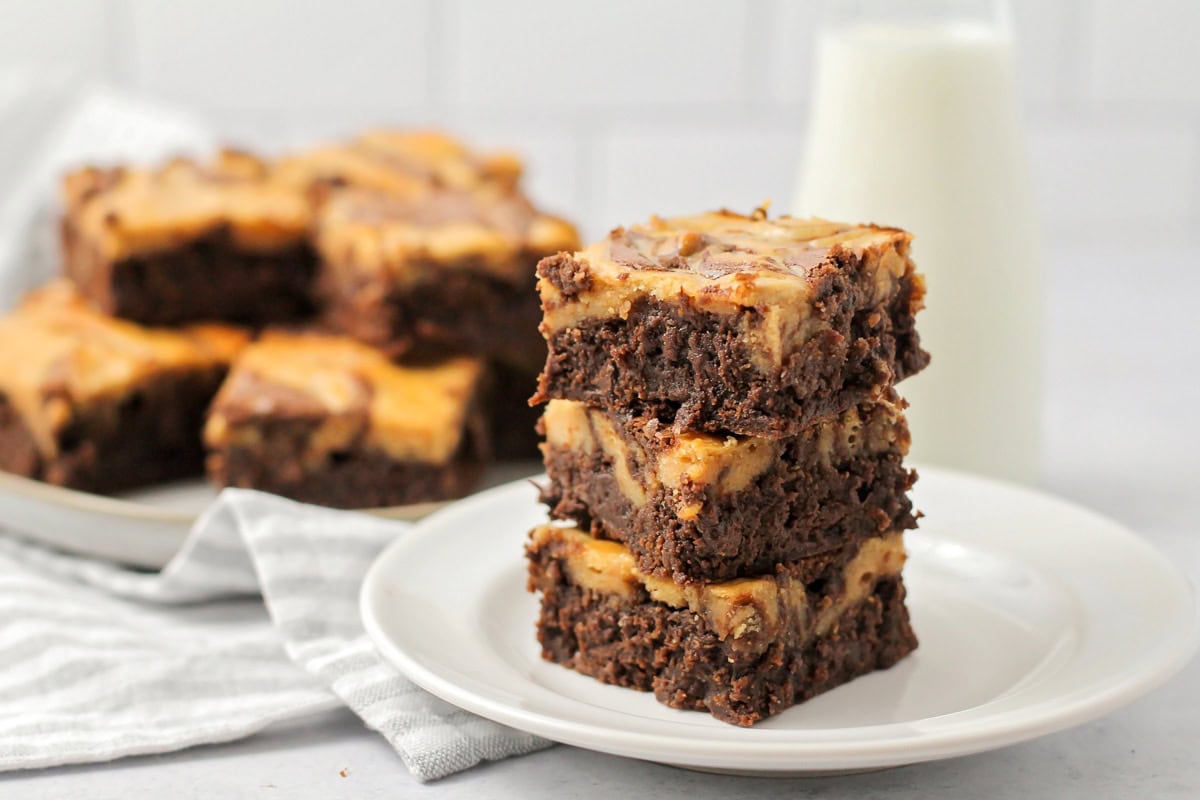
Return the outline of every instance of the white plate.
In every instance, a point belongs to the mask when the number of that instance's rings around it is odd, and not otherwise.
[[[673,710],[647,694],[606,685],[541,659],[534,632],[537,600],[525,592],[525,532],[545,518],[528,481],[504,486],[454,504],[425,519],[386,550],[367,573],[360,604],[366,629],[384,656],[418,684],[443,699],[488,718],[559,741],[614,754],[702,769],[779,774],[845,771],[891,766],[978,752],[1050,733],[1105,714],[1158,686],[1187,663],[1198,643],[1197,603],[1192,587],[1173,565],[1139,537],[1104,517],[1045,495],[963,474],[925,468],[914,496],[925,514],[920,531],[908,536],[910,557],[905,572],[913,623],[921,643],[916,653],[891,669],[854,681],[746,730],[725,724],[703,713]]]
[[[176,553],[199,515],[216,496],[216,489],[200,479],[157,486],[111,497],[68,489],[0,472],[0,529],[71,552],[150,569],[162,568]],[[536,472],[541,465],[531,461],[498,464],[487,470],[481,485],[491,486]],[[418,519],[446,505],[442,502],[416,504],[368,510],[374,514],[399,519]]]

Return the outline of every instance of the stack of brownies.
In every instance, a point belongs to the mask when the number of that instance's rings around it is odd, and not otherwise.
[[[542,256],[579,246],[573,226],[536,210],[519,188],[521,164],[511,156],[478,154],[437,133],[380,131],[272,161],[229,150],[208,161],[177,160],[155,168],[85,168],[65,177],[62,228],[65,279],[34,292],[0,324],[0,348],[18,355],[14,368],[0,372],[0,469],[76,488],[108,492],[199,472],[206,449],[209,476],[218,484],[257,488],[332,506],[367,507],[443,499],[468,492],[489,456],[516,457],[536,446],[528,400],[546,351],[538,327],[535,265]],[[512,423],[519,409],[528,424]]]
[[[768,219],[762,210],[750,217],[720,212],[620,229],[582,251],[547,257],[537,267],[548,356],[536,400],[548,402],[541,421],[548,481],[542,496],[556,522],[533,530],[527,549],[531,590],[542,593],[538,634],[544,657],[605,682],[650,691],[673,708],[707,710],[723,721],[747,726],[872,670],[889,667],[917,647],[905,605],[903,532],[917,525],[908,493],[916,476],[902,464],[910,439],[894,384],[927,365],[913,325],[925,291],[908,255],[910,236],[901,230],[787,218]]]

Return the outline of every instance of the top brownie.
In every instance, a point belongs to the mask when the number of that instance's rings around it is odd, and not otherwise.
[[[146,324],[163,325],[198,320],[219,320],[255,324],[293,320],[309,313],[314,260],[308,241],[312,212],[306,193],[279,179],[268,164],[243,152],[225,151],[211,161],[176,160],[155,168],[83,168],[67,175],[63,182],[63,241],[66,272],[87,298],[102,311]]]
[[[424,192],[430,186],[464,189],[492,185],[510,189],[516,186],[522,173],[522,164],[515,156],[505,153],[478,153],[454,138],[436,132],[389,130],[369,131],[348,142],[328,145],[299,152],[281,160],[277,166],[281,179],[306,188],[319,190],[349,186],[402,195]]]
[[[883,395],[892,384],[922,369],[929,362],[914,327],[914,316],[922,306],[924,283],[909,257],[910,234],[898,229],[783,217],[769,220],[761,209],[750,217],[722,211],[619,228],[582,251],[549,256],[538,265],[544,336],[550,350],[535,400],[570,399],[625,413],[655,416],[681,429],[729,432],[773,438],[794,435],[813,422]]]

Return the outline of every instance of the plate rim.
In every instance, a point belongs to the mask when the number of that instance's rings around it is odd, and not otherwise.
[[[818,743],[757,739],[738,742],[707,740],[675,735],[618,730],[600,723],[566,719],[539,711],[519,708],[461,686],[429,669],[389,638],[371,600],[385,580],[390,562],[425,528],[436,527],[443,517],[462,513],[464,505],[487,505],[493,495],[514,491],[514,487],[545,479],[544,475],[513,481],[450,504],[417,523],[381,552],[366,571],[359,593],[360,616],[368,636],[385,660],[423,689],[449,703],[496,722],[558,742],[617,755],[685,766],[730,766],[771,773],[902,765],[986,751],[1057,732],[1101,717],[1162,686],[1191,661],[1200,645],[1200,599],[1195,582],[1149,541],[1121,523],[1077,503],[1037,489],[948,468],[918,465],[924,480],[965,480],[1025,494],[1103,523],[1154,562],[1159,569],[1175,578],[1187,597],[1190,617],[1177,635],[1164,640],[1132,670],[1117,674],[1100,686],[1063,701],[1045,701],[1004,713],[985,727],[969,730],[944,727],[900,740],[829,740]],[[912,722],[830,729],[842,731],[869,728],[911,727]]]
[[[19,504],[19,512],[0,520],[0,536],[5,535],[81,557],[98,559],[143,570],[161,570],[179,553],[193,527],[213,505],[208,501],[199,509],[173,507],[169,502],[157,503],[119,495],[107,495],[60,486],[13,473],[0,471],[0,503]],[[404,505],[358,509],[354,510],[380,518],[416,521],[449,505],[453,501],[428,501]],[[480,481],[486,486],[516,474],[528,474],[540,469],[540,463],[531,458],[494,461],[486,467]],[[187,483],[212,487],[214,502],[221,489],[201,475],[176,481],[147,485],[144,489]],[[117,526],[120,535],[92,535],[100,526]]]

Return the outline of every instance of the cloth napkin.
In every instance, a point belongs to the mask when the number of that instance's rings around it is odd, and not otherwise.
[[[180,552],[160,573],[144,573],[56,552],[0,535],[0,771],[102,761],[130,755],[162,752],[249,736],[274,723],[344,704],[387,739],[416,778],[430,781],[480,763],[546,748],[550,742],[471,715],[422,691],[380,658],[364,631],[358,614],[358,586],[373,558],[409,525],[356,513],[323,509],[248,490],[226,489],[195,525]]]

